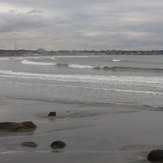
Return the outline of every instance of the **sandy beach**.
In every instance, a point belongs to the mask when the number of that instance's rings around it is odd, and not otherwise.
[[[33,132],[13,133],[1,133],[0,138],[0,159],[2,163],[15,162],[19,163],[42,162],[50,163],[55,162],[78,163],[86,162],[87,163],[93,162],[98,163],[100,162],[105,163],[111,162],[118,163],[134,163],[138,162],[143,163],[147,162],[146,157],[149,151],[156,148],[163,148],[162,139],[163,132],[162,127],[163,120],[162,117],[163,113],[161,109],[158,110],[146,107],[142,108],[136,108],[127,106],[109,105],[100,105],[66,104],[56,103],[45,101],[40,101],[16,99],[0,99],[0,116],[1,122],[6,121],[17,122],[28,121],[28,120],[32,121],[37,125],[37,129]],[[61,152],[53,152],[49,145],[56,140],[63,140],[67,145]],[[27,141],[32,141],[38,144],[37,148],[22,147],[21,143]],[[47,117],[47,114],[51,111],[57,111],[57,117],[52,120]]]

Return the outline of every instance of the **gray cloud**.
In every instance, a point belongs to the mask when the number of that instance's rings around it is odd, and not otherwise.
[[[5,45],[3,41],[0,48],[6,48],[6,44],[8,40],[8,48],[12,48],[10,39],[14,39],[16,33],[18,40],[21,40],[19,44],[20,48],[29,48],[33,49],[42,47],[49,50],[68,49],[72,50],[75,49],[95,49],[97,50],[104,49],[161,49],[163,42],[162,38],[163,34],[163,12],[162,10],[163,2],[160,0],[155,1],[151,0],[136,0],[131,2],[131,0],[87,0],[87,2],[83,2],[83,0],[69,0],[71,1],[63,0],[58,1],[54,0],[27,0],[18,0],[14,2],[11,0],[1,0],[0,5],[0,41],[5,39]]]
[[[24,31],[30,29],[30,30],[33,29],[39,28],[43,27],[47,25],[47,21],[45,21],[42,17],[30,15],[19,13],[15,13],[11,12],[13,13],[1,14],[0,17],[1,22],[0,27],[0,32],[19,32]]]

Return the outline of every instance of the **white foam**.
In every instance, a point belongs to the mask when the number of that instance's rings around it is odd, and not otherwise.
[[[50,63],[44,62],[38,62],[30,61],[25,59],[21,61],[22,64],[31,65],[37,65],[48,66],[52,66],[56,65],[56,63],[52,63],[48,62]]]
[[[114,59],[111,61],[116,62],[120,62],[122,60],[120,59]]]
[[[21,61],[22,64],[31,65],[35,65],[48,66],[52,66],[57,65],[57,63],[47,62],[38,62],[30,61],[26,59],[25,59]],[[79,68],[77,69],[82,68],[80,69],[88,68],[86,69],[95,68],[93,66],[85,65],[71,64],[67,66],[70,68]],[[52,58],[55,59],[57,58]]]
[[[85,65],[72,64],[67,67],[74,68],[83,68],[81,69],[86,68],[88,69],[93,68],[93,66]]]
[[[145,84],[156,86],[154,85],[161,86],[163,85],[163,77],[154,77],[136,76],[115,76],[109,75],[105,76],[95,75],[91,75],[69,74],[44,74],[36,73],[20,72],[16,72],[10,71],[0,70],[0,77],[17,78],[28,79],[47,80],[65,81],[77,82],[90,83],[110,84],[132,85],[134,84],[145,85],[147,85]]]

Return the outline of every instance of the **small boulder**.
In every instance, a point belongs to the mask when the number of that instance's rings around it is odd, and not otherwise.
[[[55,141],[49,146],[53,149],[60,149],[65,148],[66,145],[67,144],[62,141]]]
[[[51,117],[56,117],[56,112],[54,111],[55,112],[51,112],[46,116]]]
[[[27,147],[36,148],[37,146],[38,145],[34,142],[23,142],[21,145],[25,147]]]
[[[34,123],[30,121],[26,121],[26,122],[17,123],[13,122],[1,122],[0,125],[0,132],[11,132],[26,131],[30,131],[36,129],[37,127]]]
[[[157,150],[153,150],[148,154],[147,159],[148,161],[155,162],[163,162],[163,150],[159,149],[155,149]]]

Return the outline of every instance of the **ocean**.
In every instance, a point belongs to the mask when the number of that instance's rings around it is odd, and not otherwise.
[[[39,160],[39,162],[52,162],[56,161],[60,162],[73,163],[83,162],[88,163],[92,161],[96,163],[115,162],[113,163],[128,162],[146,162],[146,154],[154,147],[163,147],[161,134],[163,134],[162,128],[163,118],[162,120],[163,100],[163,56],[159,55],[153,55],[149,56],[141,55],[112,55],[108,56],[104,55],[66,56],[40,56],[36,55],[27,57],[0,57],[0,121],[19,121],[31,120],[35,122],[38,127],[34,133],[8,134],[0,134],[0,159],[3,162],[9,162],[14,159],[17,162],[35,162]],[[65,150],[60,153],[54,153],[50,151],[49,143],[56,139],[62,139],[68,144]],[[25,149],[19,145],[21,141],[29,140],[29,139],[38,143],[37,149]],[[46,115],[51,111],[56,111],[57,115],[56,119],[52,121],[48,119]]]
[[[44,57],[0,58],[0,74],[1,82],[0,80],[1,96],[4,97],[10,97],[26,99],[45,100],[67,103],[89,103],[94,104],[98,103],[103,104],[119,104],[155,107],[161,107],[163,104],[162,100],[163,96],[163,56],[64,56],[60,57]]]

